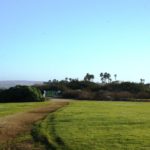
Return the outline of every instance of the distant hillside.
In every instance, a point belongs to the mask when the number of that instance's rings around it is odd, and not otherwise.
[[[43,82],[41,81],[0,81],[0,89],[4,89],[16,86],[17,85],[28,85],[28,86],[36,84],[43,84]]]

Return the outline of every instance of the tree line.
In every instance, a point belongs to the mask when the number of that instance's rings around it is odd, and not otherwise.
[[[127,82],[119,82],[117,79],[117,74],[114,75],[114,80],[112,80],[111,75],[110,73],[106,72],[101,72],[99,75],[101,83],[98,83],[94,82],[94,75],[89,73],[86,74],[83,78],[83,80],[80,80],[77,78],[72,79],[67,77],[63,80],[57,81],[59,80],[54,79],[44,83],[42,86],[38,86],[38,87],[42,92],[43,90],[50,91],[61,91],[61,96],[64,98],[86,99],[88,99],[93,100],[91,99],[100,100],[113,100],[132,99],[150,99],[150,90],[149,85],[144,84],[143,79],[141,83]]]

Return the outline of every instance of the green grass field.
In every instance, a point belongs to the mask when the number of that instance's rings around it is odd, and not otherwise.
[[[83,102],[73,102],[69,105],[67,107],[63,108],[56,112],[51,114],[43,121],[36,124],[33,130],[34,137],[47,145],[48,149],[69,150],[150,150],[150,103],[136,102]]]
[[[46,105],[50,102],[24,102],[20,103],[0,103],[0,117],[5,117],[3,116],[14,114],[19,112],[23,112],[28,110],[42,106]]]

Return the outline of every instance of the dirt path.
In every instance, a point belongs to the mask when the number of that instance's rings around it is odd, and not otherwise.
[[[16,137],[23,132],[27,132],[31,130],[33,123],[34,123],[39,120],[43,119],[48,113],[53,112],[62,107],[70,103],[67,101],[54,101],[47,106],[45,106],[31,110],[27,112],[19,113],[12,115],[1,118],[0,119],[0,144],[8,141]]]

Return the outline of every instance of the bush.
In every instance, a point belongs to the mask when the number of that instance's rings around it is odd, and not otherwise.
[[[150,93],[148,92],[141,92],[137,93],[138,94],[134,97],[136,98],[141,99],[150,99]]]
[[[83,100],[91,100],[95,99],[95,92],[87,91],[83,91],[79,93],[78,99]]]
[[[83,100],[93,100],[95,97],[95,92],[88,91],[78,90],[68,90],[64,92],[62,96],[64,98],[76,99]]]
[[[63,91],[62,97],[65,98],[78,99],[80,92],[79,90],[68,90],[64,92]]]
[[[125,101],[129,99],[134,97],[135,96],[131,93],[126,91],[121,91],[123,92],[113,92],[109,95],[115,100],[125,100]]]
[[[24,86],[15,86],[17,87],[13,87],[7,90],[4,90],[0,92],[0,102],[29,102],[44,101],[44,99],[40,90],[34,87]]]

